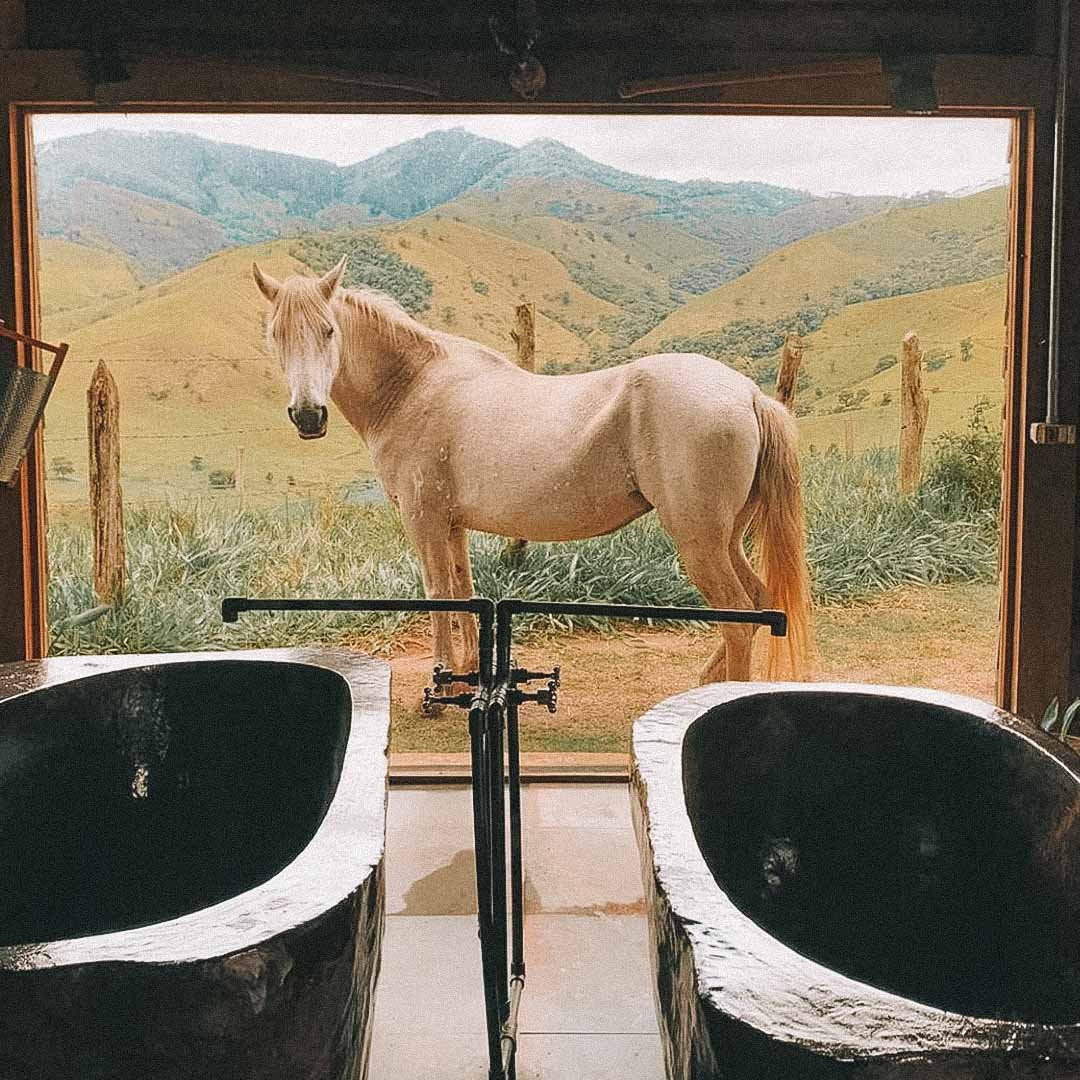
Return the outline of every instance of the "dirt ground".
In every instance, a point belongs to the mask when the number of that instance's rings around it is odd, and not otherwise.
[[[997,631],[997,587],[985,585],[903,589],[883,595],[869,604],[821,609],[815,616],[816,658],[810,679],[928,686],[991,700],[994,696]],[[562,680],[558,712],[553,716],[540,706],[525,706],[520,713],[523,751],[599,752],[628,750],[632,721],[663,698],[693,687],[713,645],[714,631],[651,629],[634,627],[611,633],[579,632],[534,639],[515,648],[515,660],[530,667],[562,665]],[[428,637],[419,630],[390,651],[393,705],[392,750],[438,752],[467,750],[465,712],[451,708],[434,717],[421,716],[418,705],[430,677],[432,661]],[[762,632],[756,644],[763,655],[766,636]]]

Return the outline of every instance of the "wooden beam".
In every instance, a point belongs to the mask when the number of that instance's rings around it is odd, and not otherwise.
[[[638,79],[694,75],[683,60],[676,71],[641,67],[619,50],[562,54],[548,65],[549,85],[537,106],[515,102],[504,68],[486,52],[462,53],[429,52],[370,54],[361,68],[337,53],[249,54],[234,58],[162,53],[125,57],[132,77],[128,82],[94,87],[81,54],[73,51],[15,50],[0,54],[0,96],[17,102],[112,108],[150,106],[196,107],[383,108],[406,107],[435,109],[474,106],[536,112],[547,107],[611,107],[630,112],[696,106],[731,112],[750,108],[859,111],[889,110],[888,80],[878,73],[741,83],[727,86],[674,91],[624,103],[619,96],[620,86]],[[1053,60],[1038,56],[984,55],[943,55],[936,58],[936,82],[939,99],[944,110],[1046,108],[1053,100]],[[751,72],[845,61],[845,56],[819,53],[716,53],[705,56],[696,71]]]
[[[572,49],[594,50],[615,47],[649,56],[715,47],[737,52],[771,49],[861,51],[918,49],[954,52],[1024,51],[1038,33],[1024,0],[972,0],[949,3],[921,0],[898,4],[879,0],[771,3],[671,0],[660,5],[631,0],[598,0],[589,4],[542,4],[538,53],[545,64],[568,44]],[[122,49],[159,49],[182,40],[202,48],[343,47],[364,50],[466,49],[492,46],[488,21],[492,6],[456,0],[427,0],[406,5],[393,0],[373,0],[351,5],[295,0],[279,0],[270,8],[252,1],[224,5],[201,0],[171,5],[130,5],[116,31]],[[83,46],[84,22],[65,0],[34,0],[30,23],[35,44],[47,47]]]

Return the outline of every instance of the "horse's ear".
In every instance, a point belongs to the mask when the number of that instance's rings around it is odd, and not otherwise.
[[[329,300],[340,283],[345,271],[347,263],[347,256],[342,256],[338,263],[319,280],[319,287],[325,299]]]
[[[281,283],[272,277],[262,272],[256,263],[253,262],[252,269],[254,279],[259,289],[266,299],[272,303],[276,300],[281,288]]]

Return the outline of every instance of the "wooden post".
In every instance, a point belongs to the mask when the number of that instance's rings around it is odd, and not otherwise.
[[[116,383],[102,359],[96,367],[87,392],[89,460],[89,491],[93,533],[93,582],[95,590],[104,604],[115,604],[121,602],[124,586],[125,552],[120,469],[119,398]]]
[[[245,447],[235,447],[235,458],[234,477],[235,489],[238,495],[240,510],[244,509],[245,503],[245,492],[244,459]]]
[[[788,333],[783,345],[776,387],[776,398],[790,410],[793,410],[796,391],[797,376],[803,355],[803,344],[800,336],[795,333]]]
[[[849,460],[854,457],[855,429],[854,418],[847,415],[844,419],[844,450],[845,458]]]
[[[530,302],[518,304],[515,309],[515,323],[510,335],[517,348],[517,363],[519,367],[530,372],[535,372],[535,311],[534,304]]]
[[[899,482],[902,494],[913,494],[919,485],[921,470],[921,451],[926,427],[929,401],[921,388],[921,368],[922,354],[916,333],[912,331],[905,335],[902,344],[902,374],[900,410],[901,414]]]

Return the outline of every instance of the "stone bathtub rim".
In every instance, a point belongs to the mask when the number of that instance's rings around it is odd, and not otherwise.
[[[632,781],[644,803],[644,822],[652,852],[652,873],[693,953],[698,996],[710,1007],[777,1040],[849,1060],[930,1056],[981,1051],[1080,1056],[1080,1023],[1052,1025],[972,1017],[922,1004],[843,975],[806,957],[780,941],[738,909],[713,878],[695,838],[683,794],[682,743],[688,728],[710,709],[740,699],[777,693],[822,694],[842,693],[919,702],[969,714],[1013,733],[1065,770],[1080,784],[1072,751],[1001,709],[974,698],[921,688],[849,683],[712,683],[664,700],[634,723]]]
[[[0,947],[0,973],[50,969],[93,963],[180,964],[216,960],[251,948],[267,938],[317,919],[360,889],[383,858],[385,842],[386,781],[389,726],[389,664],[365,655],[332,648],[293,647],[254,650],[61,657],[1,665],[0,703],[60,685],[119,671],[186,663],[272,663],[314,667],[331,671],[345,681],[351,698],[351,724],[340,774],[329,807],[308,843],[287,865],[265,882],[205,908],[146,926],[46,942],[29,942]],[[272,911],[277,929],[267,933],[266,913]]]

